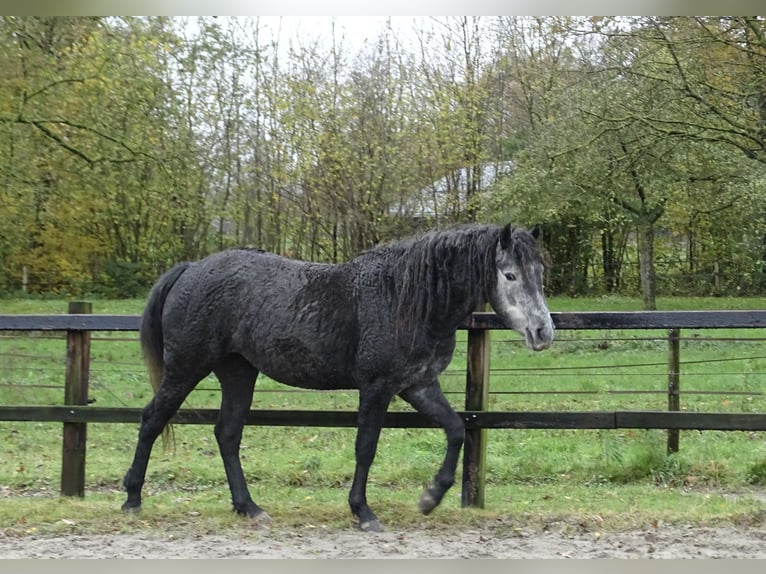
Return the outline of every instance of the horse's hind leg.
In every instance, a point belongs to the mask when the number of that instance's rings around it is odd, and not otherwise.
[[[391,396],[382,389],[368,389],[360,392],[357,435],[355,445],[356,465],[352,484],[349,494],[349,503],[352,514],[358,521],[359,529],[366,531],[377,532],[383,530],[380,522],[368,505],[366,495],[366,487],[370,468],[374,459],[380,434],[384,421],[386,412]]]
[[[271,518],[252,499],[247,486],[239,455],[244,420],[251,406],[255,381],[259,372],[240,355],[233,354],[226,357],[223,362],[213,370],[221,383],[222,398],[219,416],[215,426],[215,434],[219,447],[232,497],[233,510],[242,515],[257,519],[259,523],[269,523]]]
[[[153,398],[143,410],[137,446],[132,464],[124,479],[123,484],[127,492],[127,500],[122,506],[122,510],[126,512],[139,512],[141,505],[141,493],[149,460],[154,443],[172,417],[177,411],[187,396],[196,385],[207,373],[197,376],[180,373],[166,366],[161,385]]]
[[[439,423],[444,428],[447,439],[447,448],[443,464],[435,476],[433,485],[422,494],[419,505],[422,514],[428,514],[439,505],[444,495],[454,482],[457,463],[465,434],[464,423],[447,401],[437,381],[424,385],[418,385],[408,388],[400,393],[401,397],[409,403],[418,411],[428,416]]]

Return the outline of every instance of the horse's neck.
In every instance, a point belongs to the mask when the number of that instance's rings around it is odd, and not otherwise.
[[[416,331],[422,328],[434,336],[441,337],[451,336],[464,319],[481,304],[485,302],[487,273],[483,267],[485,258],[479,254],[483,251],[471,245],[462,246],[452,244],[435,251],[429,248],[428,252],[404,252],[401,258],[389,255],[389,261],[394,267],[393,277],[397,284],[396,290],[399,325],[406,329]]]
[[[473,296],[464,299],[462,303],[454,309],[450,316],[446,318],[448,323],[456,328],[458,326],[463,323],[468,316],[475,311],[482,309],[487,302],[485,301],[483,297]]]
[[[449,281],[449,288],[446,294],[447,301],[439,301],[433,306],[434,312],[430,320],[434,328],[442,330],[449,334],[458,328],[471,313],[477,310],[487,303],[485,299],[485,291],[483,283],[477,284],[470,280],[467,275],[463,275],[462,281]]]

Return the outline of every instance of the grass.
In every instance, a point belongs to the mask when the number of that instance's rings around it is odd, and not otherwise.
[[[749,492],[726,494],[710,491],[685,491],[641,485],[626,485],[619,487],[570,485],[526,485],[495,488],[486,509],[462,509],[456,496],[444,501],[432,515],[425,517],[417,512],[413,493],[371,486],[368,492],[380,518],[389,530],[422,529],[464,529],[480,527],[536,527],[542,529],[557,527],[605,531],[616,531],[662,524],[691,523],[714,526],[725,524],[746,527],[761,526],[764,520],[763,504]],[[32,534],[160,532],[179,535],[221,534],[227,531],[245,533],[250,529],[247,521],[227,511],[227,497],[218,489],[208,489],[192,492],[165,488],[152,494],[139,515],[124,515],[117,510],[123,498],[120,492],[89,492],[84,500],[54,496],[14,497],[4,500],[2,507],[2,533],[9,536],[20,536]],[[251,489],[256,499],[269,502],[268,510],[278,528],[312,528],[345,529],[353,526],[345,504],[346,489],[320,491],[303,487],[264,487],[256,484]]]
[[[431,480],[444,452],[443,432],[436,429],[384,429],[370,479],[369,500],[388,528],[468,527],[475,524],[547,524],[554,521],[602,529],[670,522],[762,524],[766,521],[766,441],[762,433],[682,431],[680,453],[667,455],[663,430],[491,430],[489,436],[485,510],[460,508],[460,479],[433,516],[421,517],[415,508],[421,488]],[[177,425],[174,451],[154,450],[147,476],[144,511],[138,516],[124,516],[117,510],[123,499],[120,484],[132,456],[137,430],[136,424],[89,424],[85,500],[58,498],[61,451],[61,424],[0,422],[0,531],[10,534],[146,530],[209,532],[243,528],[243,522],[229,512],[228,489],[210,426]],[[561,332],[559,341],[546,353],[529,353],[512,332],[493,333],[490,410],[594,410],[667,409],[667,345],[664,332]],[[243,462],[254,498],[283,526],[348,527],[347,493],[353,471],[354,429],[246,427],[243,443]],[[683,332],[681,389],[699,394],[682,394],[683,409],[705,411],[765,412],[766,360],[760,331],[717,330],[713,332]],[[0,404],[62,404],[65,343],[60,335],[0,334]],[[93,336],[90,397],[100,406],[143,406],[151,397],[135,333],[99,334]],[[356,409],[356,393],[297,392],[267,380],[259,381],[255,405],[260,408]],[[580,299],[552,298],[552,311],[640,310],[640,301],[620,298]],[[763,309],[763,299],[710,299],[659,299],[660,309]],[[455,408],[462,408],[465,360],[464,332],[453,363],[442,381]],[[65,301],[16,299],[0,301],[0,313],[66,313]],[[187,400],[187,407],[216,407],[221,396],[212,378],[202,382]],[[144,300],[94,301],[94,313],[139,314]],[[395,401],[390,409],[407,409],[402,401]],[[735,342],[726,339],[734,336],[751,338]]]

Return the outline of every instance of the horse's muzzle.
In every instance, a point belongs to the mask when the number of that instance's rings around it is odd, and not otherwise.
[[[549,348],[553,342],[555,330],[551,321],[549,319],[548,323],[533,329],[527,327],[525,331],[526,345],[531,349],[535,351],[541,351]]]

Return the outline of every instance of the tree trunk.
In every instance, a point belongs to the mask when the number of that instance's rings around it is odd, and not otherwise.
[[[654,264],[654,225],[652,221],[639,221],[637,228],[638,233],[639,267],[640,283],[643,301],[644,310],[656,310],[656,278]]]
[[[601,232],[602,244],[602,259],[604,279],[604,286],[605,292],[610,294],[615,292],[617,287],[617,269],[614,236],[611,230],[606,229]]]

